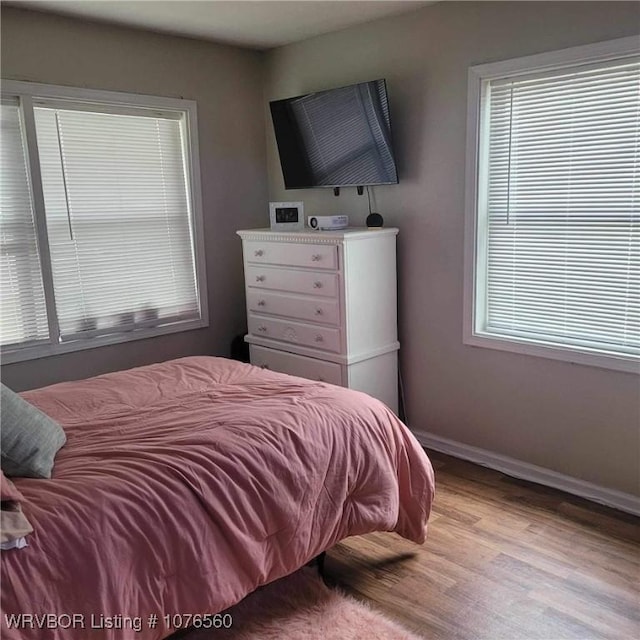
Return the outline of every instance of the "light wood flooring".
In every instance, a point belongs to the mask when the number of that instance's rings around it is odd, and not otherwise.
[[[379,533],[347,539],[329,551],[326,561],[327,580],[385,612],[429,640],[628,640],[640,638],[640,519],[555,490],[510,478],[501,473],[433,452],[430,456],[436,471],[437,488],[427,543],[420,547],[393,534]]]

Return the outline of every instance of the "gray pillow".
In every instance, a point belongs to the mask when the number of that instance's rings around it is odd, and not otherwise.
[[[66,443],[66,436],[60,425],[1,383],[0,404],[0,450],[2,471],[8,476],[43,478],[50,478],[56,452]]]

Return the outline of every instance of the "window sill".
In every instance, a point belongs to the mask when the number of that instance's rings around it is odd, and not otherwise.
[[[10,350],[2,350],[1,359],[3,365],[69,353],[77,351],[87,350],[109,345],[113,345],[191,330],[207,327],[209,322],[205,319],[200,319],[174,323],[158,327],[146,328],[91,338],[86,338],[58,344],[52,344],[48,343]]]
[[[519,337],[513,338],[493,334],[473,333],[464,336],[463,342],[468,345],[558,360],[574,364],[586,365],[630,373],[640,374],[640,358],[629,355],[615,354],[586,348],[565,346],[552,343],[543,343]]]

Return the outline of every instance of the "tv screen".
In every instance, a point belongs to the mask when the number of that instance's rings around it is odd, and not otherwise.
[[[392,147],[390,118],[385,80],[381,79],[339,88],[271,102],[270,107],[286,189],[318,187],[359,186],[397,183],[398,179]]]

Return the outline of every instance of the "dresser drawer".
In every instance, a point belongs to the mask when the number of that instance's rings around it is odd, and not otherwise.
[[[339,353],[341,349],[340,333],[339,329],[312,325],[260,316],[249,313],[248,322],[248,330],[251,335],[309,347],[320,350]]]
[[[339,303],[337,299],[325,298],[308,298],[297,295],[275,293],[252,288],[247,291],[247,304],[250,311],[262,314],[284,316],[289,318],[313,321],[321,324],[340,325]]]
[[[252,263],[314,268],[325,270],[336,270],[338,266],[338,248],[334,245],[327,245],[284,243],[252,241],[246,241],[244,245],[244,252],[247,262]]]
[[[342,385],[342,378],[341,367],[337,364],[257,346],[251,345],[250,350],[251,363],[256,366],[291,375],[338,385]]]
[[[269,289],[327,297],[337,297],[338,291],[338,278],[337,274],[315,272],[254,266],[246,266],[246,280],[247,286],[263,289]]]

